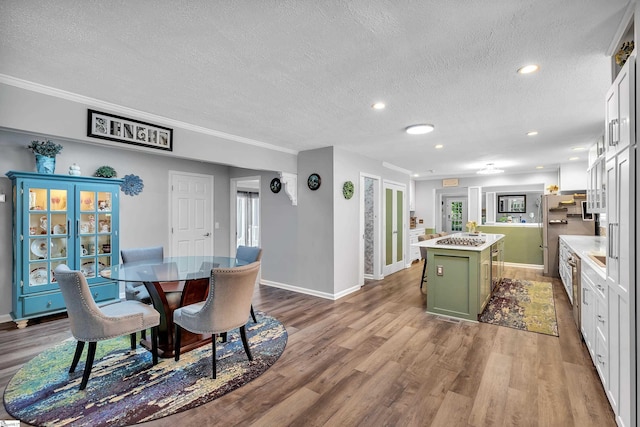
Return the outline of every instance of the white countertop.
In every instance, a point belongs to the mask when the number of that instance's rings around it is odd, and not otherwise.
[[[494,234],[482,233],[470,235],[469,233],[455,233],[413,244],[411,246],[441,249],[476,251],[480,252],[504,238],[505,234]],[[484,240],[484,243],[478,246],[452,245],[438,244],[437,241],[454,237],[458,237],[478,239]]]
[[[606,278],[606,268],[602,267],[590,258],[588,254],[606,255],[606,245],[607,241],[606,237],[598,236],[566,235],[560,235],[559,238],[565,242],[570,247],[571,251],[580,257],[583,264],[587,264],[591,268],[597,272],[603,279]]]
[[[512,223],[504,222],[494,222],[496,223],[491,223],[481,224],[481,227],[523,227],[536,228],[540,227],[540,223],[533,223],[529,222],[525,223],[511,222]]]

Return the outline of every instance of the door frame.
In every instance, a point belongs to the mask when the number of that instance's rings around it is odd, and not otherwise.
[[[258,180],[258,193],[260,199],[262,194],[261,178],[260,174],[255,176],[235,177],[230,179],[230,224],[229,231],[230,235],[229,242],[229,252],[230,256],[235,256],[237,239],[236,235],[237,225],[237,211],[236,207],[237,201],[237,196],[238,182],[243,181],[254,180]],[[262,238],[261,234],[262,230],[262,210],[260,207],[260,228],[258,233],[260,245],[262,246]]]
[[[214,177],[213,175],[173,170],[169,170],[168,177],[168,225],[168,240],[169,245],[168,250],[168,256],[174,256],[173,251],[174,243],[173,239],[174,235],[173,230],[173,221],[174,217],[173,206],[173,180],[175,175],[186,175],[195,177],[206,178],[210,181],[210,191],[209,195],[211,202],[211,220],[214,225],[215,223],[215,202],[214,197],[215,193],[214,188]],[[211,227],[213,228],[211,243],[212,254],[215,254],[215,227]]]
[[[403,192],[403,226],[401,231],[402,235],[402,246],[403,256],[401,261],[396,261],[396,263],[402,262],[402,269],[406,268],[405,260],[408,258],[408,242],[407,238],[408,234],[407,232],[409,224],[408,222],[409,218],[409,206],[407,184],[400,182],[384,179],[382,182],[381,194],[380,199],[381,200],[380,207],[382,211],[382,224],[386,224],[386,211],[384,208],[386,201],[384,194],[385,192],[386,185],[390,185],[400,187]],[[380,249],[380,258],[382,275],[384,278],[384,271],[385,265],[382,260],[385,255],[386,241],[384,226],[380,226],[381,230],[380,230],[382,237]]]
[[[382,253],[381,249],[382,233],[382,229],[381,225],[382,217],[381,190],[382,180],[380,176],[360,172],[359,185],[359,213],[359,259],[358,263],[359,267],[358,282],[359,286],[363,286],[365,278],[376,280],[380,280],[384,278],[382,271]],[[375,180],[374,187],[374,210],[375,214],[374,225],[374,263],[372,275],[365,275],[364,270],[364,232],[365,224],[364,220],[365,206],[365,196],[364,192],[365,178],[367,178]]]

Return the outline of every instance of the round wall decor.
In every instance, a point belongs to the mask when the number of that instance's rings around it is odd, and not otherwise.
[[[320,187],[321,183],[321,179],[319,175],[316,173],[312,173],[308,178],[308,179],[307,183],[310,190],[316,190]]]
[[[276,177],[277,178],[273,178],[270,183],[270,188],[273,193],[278,193],[281,189],[282,185],[280,179]]]
[[[343,185],[343,194],[344,198],[348,200],[352,198],[354,191],[354,186],[353,182],[349,181],[346,181]]]

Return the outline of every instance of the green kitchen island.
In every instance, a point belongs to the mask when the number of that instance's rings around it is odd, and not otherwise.
[[[427,312],[434,314],[473,321],[477,321],[491,295],[494,280],[500,280],[502,267],[500,263],[503,258],[504,234],[483,234],[458,233],[421,242],[415,245],[427,248]]]

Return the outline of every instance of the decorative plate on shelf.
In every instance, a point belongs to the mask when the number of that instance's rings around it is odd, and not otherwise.
[[[85,277],[95,277],[96,275],[95,266],[95,262],[94,261],[90,261],[82,264],[81,271]],[[102,262],[98,263],[98,272],[102,271],[106,267]]]
[[[35,239],[31,242],[30,246],[31,252],[35,255],[40,258],[47,258],[48,254],[47,241],[47,239]]]
[[[270,183],[270,188],[273,193],[278,193],[281,189],[282,185],[280,179],[278,178],[273,178]]]
[[[354,191],[354,186],[353,182],[349,181],[346,181],[343,185],[343,194],[344,198],[348,200],[352,198]]]
[[[30,272],[29,279],[30,284],[44,284],[48,282],[47,272],[45,268],[43,267],[39,267],[34,269]]]
[[[309,189],[314,191],[318,189],[320,187],[321,183],[321,177],[316,173],[312,173],[308,178],[307,184],[308,184]]]
[[[65,225],[62,224],[58,224],[54,226],[53,231],[54,234],[66,234],[66,229]]]

